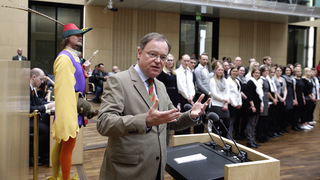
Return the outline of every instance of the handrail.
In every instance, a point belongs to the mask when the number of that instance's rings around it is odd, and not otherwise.
[[[39,131],[38,133],[39,125],[39,118],[40,114],[38,110],[33,110],[35,111],[28,116],[33,117],[34,117],[33,124],[34,122],[33,139],[33,155],[34,159],[33,170],[33,180],[38,180],[38,157],[39,151],[38,153],[39,143],[38,145],[39,139]]]

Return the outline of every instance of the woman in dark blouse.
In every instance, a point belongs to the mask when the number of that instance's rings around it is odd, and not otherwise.
[[[262,85],[257,80],[259,79],[260,75],[260,71],[257,67],[251,72],[251,76],[248,82],[246,87],[247,91],[247,101],[248,101],[250,105],[248,115],[248,120],[246,128],[247,130],[247,146],[250,147],[256,148],[260,145],[255,142],[254,138],[255,128],[257,124],[259,117],[260,114],[263,110],[264,109],[262,101],[263,101],[263,94]]]
[[[287,128],[289,122],[293,120],[293,106],[297,105],[296,95],[295,90],[295,80],[292,75],[292,70],[289,65],[284,68],[284,74],[281,76],[285,79],[287,87],[287,95],[285,103],[285,113],[286,113],[285,117],[284,121],[285,120],[283,129],[285,132],[289,132],[286,130],[286,126]]]
[[[293,113],[294,113],[293,117],[292,130],[297,131],[301,131],[301,129],[299,126],[299,120],[300,118],[302,122],[303,121],[303,117],[302,116],[304,112],[305,104],[306,104],[304,96],[304,84],[302,78],[301,80],[302,71],[300,67],[297,67],[293,70],[295,70],[296,91],[297,100],[298,104],[297,105],[293,107]]]
[[[239,66],[238,69],[238,75],[237,79],[240,83],[241,88],[242,106],[240,110],[240,116],[237,116],[234,124],[235,138],[238,139],[244,139],[245,137],[245,131],[247,122],[248,114],[249,102],[248,104],[246,93],[246,89],[247,81],[244,75],[245,73],[245,69],[243,66]],[[240,131],[239,128],[239,123],[240,125]]]
[[[171,54],[169,54],[162,72],[157,76],[157,79],[164,83],[165,87],[166,85],[167,92],[173,104],[179,111],[181,110],[179,96],[177,87],[177,83],[175,69],[175,63],[174,56]],[[168,146],[170,141],[171,135],[171,130],[167,129],[167,144]]]
[[[169,54],[162,72],[157,77],[157,79],[164,83],[165,87],[166,85],[167,92],[174,106],[179,110],[181,109],[180,106],[179,96],[177,87],[177,83],[175,69],[175,63],[173,55]]]
[[[312,91],[313,87],[313,85],[310,78],[311,74],[311,69],[309,68],[304,68],[304,75],[302,78],[302,80],[304,84],[304,95],[306,103],[305,107],[305,111],[304,111],[302,120],[301,124],[301,129],[306,130],[307,130],[314,128],[307,123],[312,121],[313,109],[313,105],[316,100],[314,95]]]

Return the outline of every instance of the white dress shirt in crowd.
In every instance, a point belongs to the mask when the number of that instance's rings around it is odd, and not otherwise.
[[[193,98],[195,94],[195,88],[193,82],[193,74],[189,68],[185,69],[181,66],[176,70],[177,81],[177,85],[178,91],[185,99],[187,99],[192,96]]]

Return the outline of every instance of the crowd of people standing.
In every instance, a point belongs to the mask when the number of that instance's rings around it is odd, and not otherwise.
[[[202,118],[207,124],[207,131],[218,133],[227,138],[231,135],[236,139],[247,139],[247,146],[255,148],[266,142],[272,138],[281,136],[289,132],[288,127],[295,131],[311,130],[316,122],[313,119],[313,114],[319,95],[320,88],[316,68],[302,68],[300,63],[293,65],[289,64],[285,66],[272,63],[271,57],[267,56],[262,59],[263,64],[261,65],[253,58],[249,58],[249,67],[243,67],[241,57],[236,57],[232,63],[230,58],[223,58],[223,60],[212,60],[209,67],[208,58],[208,54],[204,53],[199,56],[198,64],[196,58],[187,54],[182,55],[181,59],[177,61],[180,65],[176,67],[173,55],[169,55],[162,72],[157,78],[165,84],[170,98],[174,105],[182,112],[186,111],[184,108],[185,104],[191,104],[202,94],[206,94],[206,98],[210,98],[210,102],[206,112],[213,112],[217,114],[227,128],[225,129],[220,123],[208,121],[204,115]],[[203,133],[205,128],[201,124],[194,127],[194,133]],[[190,134],[190,128],[180,131],[176,131],[175,134]],[[169,143],[170,135],[168,131],[167,144]]]

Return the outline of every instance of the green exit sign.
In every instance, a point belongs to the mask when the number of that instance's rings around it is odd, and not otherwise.
[[[196,17],[196,21],[201,21],[201,13],[197,13]]]

